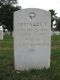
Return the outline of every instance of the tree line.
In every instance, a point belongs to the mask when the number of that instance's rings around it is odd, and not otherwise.
[[[60,17],[56,16],[57,12],[56,14],[55,10],[52,9],[48,11],[51,13],[51,30],[55,31],[53,30],[57,31],[60,31]],[[57,27],[53,28],[53,25]],[[52,23],[55,21],[55,24]]]
[[[0,24],[4,24],[6,26],[3,26],[4,30],[6,27],[7,30],[11,32],[12,35],[13,27],[13,13],[18,10],[21,10],[21,6],[14,6],[17,4],[17,0],[0,0]],[[52,30],[56,30],[60,31],[60,18],[56,16],[57,12],[56,14],[55,10],[52,9],[48,11],[51,13],[51,28]],[[53,22],[56,21],[56,23],[54,24],[56,27],[57,28],[53,28]]]
[[[4,30],[6,27],[7,30],[11,32],[12,35],[13,27],[13,13],[18,10],[22,8],[19,6],[14,6],[17,4],[17,0],[0,0],[0,24],[4,24],[6,26],[3,26]]]

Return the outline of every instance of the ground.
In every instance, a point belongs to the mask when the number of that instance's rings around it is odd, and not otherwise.
[[[14,70],[14,56],[13,52],[14,54],[13,46],[14,42],[12,37],[8,35],[6,35],[5,37],[4,35],[4,40],[0,40],[0,80],[60,80],[60,35],[58,36],[56,35],[52,36],[51,41],[51,65],[49,69],[45,69],[45,68],[41,70],[38,70],[32,69],[28,71],[24,70],[26,71],[18,71]]]

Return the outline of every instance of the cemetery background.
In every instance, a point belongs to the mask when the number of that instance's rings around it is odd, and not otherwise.
[[[51,56],[51,67],[50,68],[46,70],[47,69],[39,70],[34,70],[34,69],[27,71],[18,71],[14,70],[14,60],[13,59],[14,55],[13,52],[14,54],[13,45],[13,37],[12,36],[7,34],[8,35],[5,35],[3,40],[0,40],[0,80],[37,80],[35,79],[40,80],[59,80],[60,78],[60,35],[55,35],[55,33],[52,37],[51,43],[52,41],[51,48],[51,53],[52,51]]]

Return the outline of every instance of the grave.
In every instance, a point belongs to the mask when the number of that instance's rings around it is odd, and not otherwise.
[[[51,49],[51,16],[49,12],[41,9],[35,8],[30,8],[26,9],[23,9],[15,12],[14,15],[14,61],[15,69],[18,70],[25,70],[34,69],[38,69],[49,68],[50,67],[50,63]]]
[[[0,26],[0,40],[3,40],[3,28],[4,27]]]

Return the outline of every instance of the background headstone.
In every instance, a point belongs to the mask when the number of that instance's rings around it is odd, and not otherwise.
[[[0,40],[3,40],[3,28],[4,27],[0,26]]]
[[[20,10],[14,13],[14,57],[15,69],[19,70],[23,70],[36,69],[41,69],[45,67],[45,68],[49,68],[50,67],[50,63],[51,47],[51,18],[50,13],[44,10],[37,9],[33,8],[29,9],[26,9]]]

